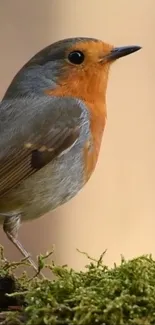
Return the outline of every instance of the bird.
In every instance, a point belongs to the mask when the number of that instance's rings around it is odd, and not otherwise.
[[[21,222],[38,218],[64,204],[74,197],[84,186],[89,180],[95,169],[98,159],[107,118],[106,95],[110,66],[118,59],[133,53],[141,49],[138,45],[116,47],[96,38],[82,37],[75,37],[61,40],[47,46],[32,57],[15,75],[7,89],[0,103],[0,222],[7,237],[29,261],[37,272],[38,268],[31,257],[17,237]]]

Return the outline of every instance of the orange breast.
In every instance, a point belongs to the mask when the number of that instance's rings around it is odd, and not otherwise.
[[[104,129],[106,121],[106,110],[102,100],[102,102],[91,103],[86,103],[86,104],[90,111],[90,118],[91,116],[90,124],[90,128],[92,137],[93,145],[92,149],[89,150],[89,143],[86,143],[84,150],[84,154],[85,172],[85,182],[87,182],[95,168],[100,150],[101,143]]]
[[[102,137],[105,125],[106,119],[106,110],[105,95],[106,87],[100,87],[103,83],[103,81],[99,82],[90,76],[88,84],[89,84],[89,87],[86,87],[82,75],[80,79],[79,77],[78,83],[76,78],[70,75],[67,80],[63,85],[63,83],[55,89],[47,90],[45,93],[52,96],[59,96],[63,97],[68,96],[79,98],[85,103],[90,112],[90,126],[91,134],[93,142],[93,146],[92,150],[89,150],[89,142],[86,143],[84,149],[84,161],[85,169],[84,178],[84,182],[88,181],[96,165],[100,149]],[[93,88],[93,92],[89,90]],[[103,91],[104,88],[104,93]]]

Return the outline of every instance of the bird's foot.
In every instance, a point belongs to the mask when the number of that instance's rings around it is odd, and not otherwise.
[[[21,215],[19,214],[13,215],[9,215],[5,214],[4,217],[3,229],[8,238],[20,252],[28,261],[39,276],[40,275],[43,279],[44,277],[44,275],[40,272],[39,274],[38,269],[38,268],[30,256],[30,255],[24,248],[18,239],[17,240],[18,231],[20,227],[21,219]]]

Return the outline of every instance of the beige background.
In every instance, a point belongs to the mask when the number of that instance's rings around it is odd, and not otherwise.
[[[95,1],[91,0],[29,0],[25,1],[15,0],[0,0],[0,39],[1,49],[0,72],[0,96],[2,96],[13,76],[24,63],[40,49],[58,39],[75,36],[87,36],[100,38],[116,45],[128,45],[135,44],[143,46],[143,50],[120,60],[112,67],[107,95],[108,117],[103,143],[96,171],[89,182],[77,197],[54,213],[32,222],[23,224],[20,231],[20,239],[25,246],[34,256],[40,252],[44,253],[51,248],[53,243],[56,245],[55,259],[59,264],[66,263],[78,269],[83,267],[86,262],[85,258],[76,252],[76,248],[86,251],[91,255],[98,257],[103,250],[108,249],[105,258],[105,262],[111,265],[114,261],[119,262],[121,253],[128,258],[145,253],[155,253],[155,126],[155,95],[154,91],[155,79],[155,49],[154,40],[155,20],[155,0],[149,0],[116,0],[99,0]],[[0,243],[5,245],[7,256],[12,259],[18,259],[20,256],[0,230]]]

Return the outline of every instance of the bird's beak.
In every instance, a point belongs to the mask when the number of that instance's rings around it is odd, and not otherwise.
[[[113,61],[117,59],[133,53],[141,49],[141,48],[142,47],[138,46],[132,45],[134,46],[126,46],[113,48],[111,52],[104,57],[106,60],[107,61]]]

